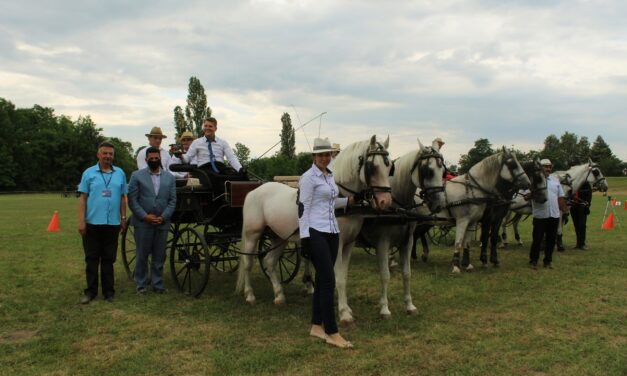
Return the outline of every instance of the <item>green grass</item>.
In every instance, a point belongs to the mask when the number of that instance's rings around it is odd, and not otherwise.
[[[133,283],[127,279],[120,262],[116,263],[117,302],[110,304],[100,299],[84,307],[77,303],[84,286],[83,254],[77,231],[77,199],[50,195],[0,195],[0,374],[108,375],[127,374],[348,374],[386,375],[425,374],[477,375],[490,374],[627,375],[627,308],[626,213],[621,206],[615,209],[624,228],[611,231],[599,230],[607,199],[595,193],[588,229],[589,251],[572,251],[574,235],[570,222],[565,232],[566,253],[555,253],[555,270],[528,270],[529,220],[521,225],[524,247],[499,252],[502,266],[458,275],[450,274],[452,250],[433,247],[429,262],[413,264],[412,293],[420,314],[408,317],[403,311],[401,276],[394,271],[389,292],[392,319],[382,321],[378,316],[379,280],[375,258],[355,249],[349,277],[349,301],[356,317],[356,325],[342,332],[357,345],[353,351],[341,351],[307,337],[310,299],[301,295],[298,279],[286,287],[287,305],[274,307],[270,284],[256,267],[253,280],[258,301],[253,307],[245,304],[242,296],[234,295],[235,276],[212,271],[209,287],[199,299],[190,299],[174,291],[173,282],[166,269],[167,295],[135,296]],[[610,193],[621,201],[627,200],[627,178],[609,179]],[[62,231],[55,233],[45,232],[53,211],[58,209]],[[474,246],[471,258],[478,267],[478,250]]]

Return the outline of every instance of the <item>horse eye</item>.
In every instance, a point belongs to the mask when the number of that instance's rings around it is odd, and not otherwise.
[[[592,170],[593,175],[596,177],[600,176],[599,175],[599,171],[595,169],[596,170]]]

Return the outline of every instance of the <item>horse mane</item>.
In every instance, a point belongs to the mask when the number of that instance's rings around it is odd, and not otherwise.
[[[332,170],[336,183],[341,184],[354,191],[360,191],[366,188],[365,186],[361,181],[359,177],[359,158],[361,155],[364,159],[370,144],[370,140],[365,140],[350,144],[342,150],[340,154],[333,160],[333,170]],[[354,183],[358,181],[358,185]]]
[[[579,190],[583,184],[585,176],[586,176],[585,171],[589,166],[589,163],[584,163],[584,164],[573,166],[568,169],[569,170],[563,171],[556,171],[555,174],[560,182],[562,177],[567,174],[572,178],[572,185],[573,193]]]
[[[422,150],[418,149],[408,152],[394,161],[395,166],[394,175],[390,180],[393,197],[402,202],[413,202],[413,198],[418,187],[414,186],[411,176],[412,174],[412,169],[416,161],[422,154]],[[428,151],[431,151],[429,146]]]

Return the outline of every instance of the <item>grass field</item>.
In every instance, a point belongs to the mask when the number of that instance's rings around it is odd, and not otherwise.
[[[398,272],[393,273],[389,296],[393,318],[382,321],[378,316],[379,280],[375,258],[355,249],[349,277],[349,298],[357,323],[343,333],[357,345],[353,351],[338,350],[308,337],[310,298],[301,296],[299,282],[286,285],[287,305],[274,307],[270,284],[256,267],[254,278],[258,303],[252,307],[245,304],[242,296],[234,295],[235,276],[212,272],[209,287],[199,299],[188,298],[176,292],[166,267],[167,294],[136,296],[133,283],[127,279],[120,262],[116,263],[117,302],[107,303],[101,298],[84,307],[78,303],[84,285],[83,254],[77,231],[77,199],[50,195],[0,195],[0,374],[51,375],[190,374],[407,375],[411,374],[490,375],[627,375],[627,211],[620,207],[615,208],[623,228],[603,232],[600,227],[607,199],[595,193],[588,229],[588,251],[572,251],[574,232],[570,223],[565,231],[566,253],[555,253],[554,270],[531,270],[527,267],[530,221],[522,223],[523,247],[500,252],[501,268],[478,268],[473,273],[450,274],[451,249],[432,247],[430,261],[413,263],[412,292],[420,314],[408,317],[403,311],[401,278]],[[610,193],[621,201],[627,200],[627,178],[609,179]],[[62,231],[54,233],[45,232],[54,209],[59,211]],[[478,249],[472,249],[472,262],[478,267]]]

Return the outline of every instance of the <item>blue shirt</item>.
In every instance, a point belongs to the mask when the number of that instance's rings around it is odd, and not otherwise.
[[[116,166],[112,166],[110,172],[102,172],[98,163],[83,172],[78,191],[87,195],[85,218],[86,223],[94,225],[120,225],[120,209],[122,196],[126,195],[128,191],[126,178],[123,170]]]
[[[302,205],[302,212],[299,217],[299,231],[301,239],[310,237],[309,229],[312,228],[318,231],[328,233],[339,233],[339,227],[335,215],[335,209],[345,207],[348,202],[348,198],[344,197],[342,198],[338,197],[339,191],[333,176],[330,172],[325,176],[321,170],[314,164],[311,168],[302,175],[299,182],[299,206]]]

